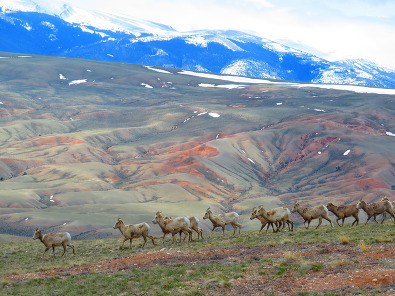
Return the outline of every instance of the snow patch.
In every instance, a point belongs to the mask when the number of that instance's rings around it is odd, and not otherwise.
[[[236,76],[225,75],[221,75],[206,73],[202,73],[184,70],[177,73],[187,75],[220,80],[230,81],[240,83],[263,84],[272,84],[288,86],[293,86],[301,88],[309,87],[312,88],[335,89],[335,90],[352,91],[358,93],[386,94],[387,95],[395,95],[395,89],[385,88],[380,88],[359,86],[347,85],[323,84],[306,84],[287,82],[281,82],[271,81],[264,79],[260,79],[244,77]]]
[[[209,112],[208,115],[212,117],[217,118],[221,116],[217,113]]]
[[[82,84],[87,82],[87,79],[81,79],[79,80],[74,80],[70,82],[69,81],[69,85],[73,85]]]
[[[395,134],[387,131],[386,134],[386,135],[391,136],[395,136]]]
[[[346,156],[352,151],[349,149],[342,154],[345,156]]]
[[[203,83],[201,83],[197,86],[204,87],[208,87],[219,88],[236,89],[246,88],[245,87],[245,85],[230,84],[224,85],[219,85]]]
[[[145,66],[147,69],[158,72],[163,73],[170,74],[174,74],[170,72],[162,69],[157,69],[149,66]]]
[[[67,80],[67,79],[63,74],[59,74],[59,79],[63,80]]]
[[[141,83],[141,85],[147,88],[152,88],[154,87],[150,85],[145,83]]]

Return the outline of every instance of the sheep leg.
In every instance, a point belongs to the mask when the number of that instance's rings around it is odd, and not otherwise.
[[[267,224],[266,222],[265,224],[261,224],[261,228],[260,228],[259,232],[260,234],[262,230]],[[268,226],[269,228],[269,225]]]
[[[142,246],[143,248],[147,242],[147,238],[146,235],[143,236],[144,242]]]
[[[285,221],[283,221],[279,223],[282,223],[282,227],[280,231],[283,231],[285,227],[286,223]]]
[[[319,217],[319,222],[315,229],[317,229],[322,223],[322,217]]]
[[[340,225],[339,222],[339,220],[342,218],[337,218],[337,220],[336,221],[338,226],[342,227],[344,225]]]
[[[353,227],[355,222],[357,227],[357,224],[358,226],[359,220],[358,214],[353,214],[353,216],[355,219],[353,223],[352,224]]]
[[[311,220],[309,219],[307,220],[305,220],[304,225],[307,221],[307,227],[305,226],[306,229],[309,229],[309,224],[310,226]]]
[[[202,229],[199,229],[199,233],[202,240],[203,238],[204,240],[203,235]],[[199,240],[199,236],[198,234],[198,238]]]
[[[52,246],[53,252],[54,259],[56,257],[55,254],[55,246]]]
[[[387,211],[393,219],[393,220],[395,224],[395,216],[393,211],[392,210],[388,210],[390,211]]]
[[[123,249],[124,245],[124,242],[130,239],[128,238],[124,238],[122,243],[120,247],[120,249]]]
[[[52,247],[46,247],[43,253],[42,257],[44,260],[45,253]]]
[[[326,215],[322,217],[329,222],[330,222],[331,227],[333,227],[333,225],[331,219],[327,216]]]
[[[384,224],[383,223],[386,218],[386,212],[383,213],[383,218],[380,224]]]
[[[156,245],[154,239],[155,238],[151,235],[146,236],[151,239],[154,246]]]
[[[66,244],[67,243],[64,243],[62,244],[63,248],[63,252],[62,257],[63,257],[66,251],[66,247],[67,249]]]
[[[73,245],[71,244],[67,244],[67,246],[71,248],[73,251],[74,256],[75,254],[75,250]]]
[[[287,224],[288,224],[289,231],[293,232],[294,226],[294,225],[293,221],[289,220],[287,220]],[[291,228],[290,226],[291,224]]]

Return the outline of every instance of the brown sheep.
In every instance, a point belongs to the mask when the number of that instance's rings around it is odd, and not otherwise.
[[[295,202],[292,212],[298,212],[303,218],[306,229],[308,229],[310,224],[313,219],[319,219],[319,223],[316,227],[316,229],[321,225],[322,221],[323,218],[328,221],[330,222],[331,227],[333,227],[332,220],[328,217],[329,213],[327,207],[323,205],[308,207],[305,208],[300,205],[299,202]],[[306,228],[306,222],[308,223]]]
[[[62,255],[63,257],[66,251],[66,247],[69,247],[73,249],[73,254],[75,254],[75,250],[73,245],[71,243],[71,237],[70,233],[66,232],[56,233],[50,233],[43,235],[41,230],[37,228],[34,233],[33,238],[34,240],[39,239],[45,246],[46,247],[42,256],[44,258],[45,253],[51,248],[53,249],[53,255],[55,258],[55,247],[63,246],[63,253]]]
[[[163,234],[163,238],[164,240],[166,233],[172,233],[173,243],[175,242],[175,237],[174,237],[176,234],[182,232],[183,233],[187,236],[188,234],[189,238],[188,241],[191,241],[192,234],[192,230],[190,228],[190,221],[188,218],[184,217],[169,218],[165,219],[166,218],[162,216],[161,212],[157,212],[156,215],[152,221],[154,224],[158,224],[162,230]],[[180,238],[180,243],[181,241],[181,236]]]
[[[352,224],[353,227],[356,222],[356,226],[357,226],[359,222],[359,218],[358,216],[359,210],[356,206],[356,204],[352,204],[336,206],[332,203],[328,203],[327,207],[329,211],[333,213],[337,218],[336,222],[339,226],[343,227],[345,219],[345,218],[353,216],[355,219]],[[339,221],[341,219],[342,219],[342,223],[340,226]]]
[[[293,222],[288,218],[291,216],[291,212],[288,208],[280,207],[266,211],[263,206],[259,206],[257,210],[258,215],[262,216],[263,217],[270,222],[275,224],[277,228],[275,232],[277,232],[283,230],[285,226],[285,224],[287,224],[290,231],[293,231]]]
[[[273,223],[270,222],[262,216],[260,215],[258,215],[257,209],[254,207],[251,214],[250,218],[251,220],[256,219],[260,220],[261,224],[261,229],[260,227],[259,234],[263,229],[267,224],[266,234],[271,225],[274,233],[275,230],[274,229]]]
[[[381,222],[381,224],[383,223],[386,217],[385,212],[389,213],[393,219],[395,219],[394,210],[392,203],[388,200],[381,201],[375,202],[368,204],[364,201],[361,199],[358,203],[356,207],[358,208],[356,209],[363,209],[366,213],[368,217],[365,224],[366,225],[370,219],[371,218],[373,217],[375,222],[378,223],[376,219],[376,215],[383,214],[383,218]]]
[[[125,241],[130,240],[130,250],[132,247],[132,239],[134,238],[138,238],[142,237],[144,240],[142,247],[144,247],[147,241],[147,237],[151,239],[154,246],[155,242],[153,236],[149,234],[150,228],[150,227],[146,222],[133,225],[125,225],[123,221],[119,218],[118,219],[114,226],[112,227],[115,229],[119,229],[120,231],[124,236],[124,237],[121,247],[120,245],[120,249],[122,249],[124,245]]]
[[[230,225],[232,226],[234,230],[233,235],[235,235],[237,229],[239,229],[239,233],[240,235],[241,226],[238,222],[239,216],[240,215],[235,212],[231,212],[222,214],[214,215],[213,215],[212,211],[208,208],[203,218],[204,219],[208,219],[212,222],[213,226],[212,231],[213,232],[215,228],[221,227],[222,229],[223,234],[224,234],[226,225]]]

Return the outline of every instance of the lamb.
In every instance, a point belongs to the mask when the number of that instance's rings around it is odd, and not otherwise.
[[[162,230],[163,232],[163,238],[164,240],[166,233],[172,233],[173,243],[175,242],[175,234],[180,233],[180,237],[181,235],[180,231],[181,232],[189,236],[188,242],[189,241],[191,241],[192,234],[192,230],[190,228],[190,221],[187,217],[183,217],[169,218],[165,219],[162,215],[161,212],[157,212],[155,218],[151,221],[155,224],[158,224]],[[181,236],[180,238],[180,243],[181,241]]]
[[[329,214],[328,209],[326,206],[322,205],[304,208],[297,202],[295,202],[292,212],[297,212],[303,217],[306,229],[308,229],[310,224],[313,219],[319,219],[319,222],[315,229],[316,229],[321,225],[322,221],[323,218],[328,221],[330,222],[331,227],[333,227],[332,221],[331,220],[328,216]],[[307,227],[306,226],[306,222],[308,222]]]
[[[225,226],[230,224],[233,228],[234,230],[233,235],[235,235],[237,229],[239,229],[239,235],[241,230],[241,226],[238,222],[239,216],[240,215],[235,212],[231,212],[217,215],[213,215],[212,211],[208,208],[203,218],[204,219],[208,219],[212,222],[213,226],[212,230],[213,232],[215,228],[220,227],[222,228],[223,235],[225,230]]]
[[[375,222],[378,223],[377,219],[376,221],[376,216],[380,214],[383,214],[383,218],[381,222],[381,224],[383,223],[386,217],[386,212],[388,212],[394,220],[395,222],[394,208],[392,204],[389,200],[385,200],[376,202],[369,204],[368,204],[364,201],[361,199],[357,204],[356,208],[359,209],[363,209],[366,213],[368,216],[365,225],[367,224],[371,217],[373,217]]]
[[[39,239],[45,246],[46,247],[42,256],[43,260],[45,255],[45,254],[51,247],[53,250],[53,255],[55,258],[55,247],[62,246],[63,248],[63,253],[62,255],[63,257],[66,251],[66,247],[69,247],[73,249],[73,254],[75,254],[75,250],[73,245],[71,243],[71,237],[70,233],[66,232],[56,233],[50,233],[43,235],[41,229],[37,228],[34,233],[33,238],[34,240]]]
[[[125,241],[130,240],[130,250],[132,247],[132,239],[134,238],[138,238],[142,237],[144,240],[142,247],[144,247],[147,241],[147,237],[151,239],[154,246],[155,242],[153,236],[149,234],[150,228],[150,227],[146,222],[133,225],[125,225],[123,221],[119,218],[118,219],[114,226],[112,227],[115,229],[119,229],[120,231],[124,236],[124,237],[121,247],[120,245],[120,249],[122,249],[124,245]]]
[[[276,232],[283,230],[286,224],[288,225],[289,231],[293,231],[293,223],[289,218],[291,214],[290,210],[287,208],[280,207],[267,211],[265,210],[263,206],[259,206],[257,210],[258,215],[263,217],[270,222],[275,224],[277,228],[276,231],[273,228],[273,232]]]
[[[356,204],[350,204],[346,205],[336,206],[332,203],[328,203],[327,206],[328,210],[332,212],[337,218],[336,222],[339,226],[343,227],[345,218],[353,216],[355,219],[352,224],[353,227],[356,222],[356,226],[357,226],[359,222],[359,218],[358,216],[359,210],[356,206]],[[342,219],[342,223],[340,226],[339,221],[341,219]]]

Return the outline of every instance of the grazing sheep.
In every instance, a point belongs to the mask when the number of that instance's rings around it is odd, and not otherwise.
[[[353,204],[336,206],[332,203],[328,203],[327,206],[328,210],[332,212],[337,218],[336,222],[339,226],[343,227],[345,218],[353,216],[355,219],[352,224],[353,227],[356,222],[356,226],[357,226],[359,222],[359,218],[358,216],[359,210],[356,206],[356,204]],[[342,223],[340,226],[339,221],[341,219],[342,219]]]
[[[251,214],[250,218],[251,220],[256,219],[260,220],[261,224],[261,228],[260,228],[259,232],[260,234],[262,230],[267,224],[266,234],[271,225],[274,233],[275,230],[274,229],[273,223],[270,222],[262,216],[260,215],[258,215],[257,209],[254,207]]]
[[[241,230],[241,225],[237,223],[240,215],[235,212],[231,212],[217,215],[213,215],[212,211],[208,208],[203,218],[204,219],[208,219],[212,222],[213,226],[212,230],[213,232],[215,228],[219,227],[223,228],[222,229],[224,235],[225,227],[226,225],[230,225],[232,226],[234,230],[233,234],[234,236],[238,227],[239,231],[239,235]]]
[[[301,215],[304,220],[304,224],[307,230],[312,220],[317,219],[319,219],[319,222],[315,229],[316,229],[320,226],[322,222],[322,218],[330,222],[332,228],[333,226],[331,219],[328,217],[329,213],[327,207],[323,205],[303,208],[298,202],[295,202],[292,212],[292,213],[297,212]],[[305,223],[308,222],[307,227],[306,227]]]
[[[142,237],[144,240],[142,247],[144,247],[147,241],[147,237],[151,239],[154,246],[155,242],[153,236],[149,234],[150,228],[150,227],[146,222],[133,225],[125,225],[123,221],[119,218],[118,219],[114,226],[112,227],[115,229],[119,229],[120,231],[124,236],[124,237],[121,247],[120,245],[120,249],[122,249],[124,245],[125,241],[130,240],[130,250],[132,247],[132,239],[134,238],[138,238]]]
[[[381,222],[381,224],[383,223],[386,217],[386,212],[390,214],[393,219],[395,219],[394,210],[392,203],[388,200],[381,201],[375,202],[368,204],[364,201],[361,199],[358,203],[356,207],[358,209],[363,209],[366,213],[368,217],[366,221],[365,225],[367,224],[371,217],[373,217],[375,222],[378,223],[376,219],[377,214],[378,215],[383,214],[383,218]]]
[[[34,233],[33,238],[34,240],[39,239],[45,246],[46,247],[42,256],[44,258],[45,253],[51,248],[53,249],[53,255],[55,258],[55,247],[62,246],[63,246],[63,253],[62,255],[63,257],[66,251],[66,247],[69,247],[73,249],[73,254],[75,254],[75,250],[73,245],[71,243],[71,237],[70,233],[66,232],[56,233],[50,233],[43,235],[41,230],[37,228]]]
[[[288,225],[289,231],[293,231],[293,223],[289,218],[291,214],[291,212],[288,208],[280,207],[266,211],[263,206],[259,206],[257,210],[258,215],[263,217],[270,222],[275,224],[277,228],[275,232],[277,232],[283,230],[286,224]]]
[[[163,238],[164,240],[166,234],[171,233],[173,240],[173,244],[175,241],[175,234],[180,233],[180,243],[181,241],[181,233],[184,233],[186,235],[184,239],[184,241],[187,235],[189,236],[188,242],[189,241],[191,241],[192,234],[192,230],[190,228],[190,220],[186,217],[166,218],[162,216],[161,212],[157,212],[156,215],[152,221],[154,224],[158,224],[162,230],[163,234]]]

